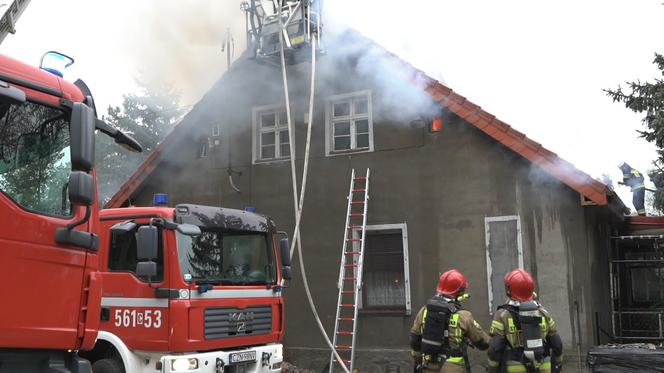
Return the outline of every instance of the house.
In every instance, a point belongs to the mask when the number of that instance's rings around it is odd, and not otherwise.
[[[327,42],[328,53],[318,59],[309,175],[302,225],[302,241],[311,288],[325,328],[331,332],[334,324],[338,275],[351,169],[361,173],[371,168],[368,232],[362,307],[359,320],[357,364],[361,371],[381,371],[399,366],[402,372],[412,368],[407,336],[416,312],[433,293],[440,273],[454,266],[469,278],[471,297],[465,305],[487,329],[494,309],[505,300],[502,279],[506,272],[520,265],[535,275],[540,299],[552,314],[565,343],[567,371],[583,370],[585,351],[598,342],[597,328],[611,329],[608,250],[611,233],[622,223],[625,206],[607,187],[462,96],[368,40],[349,32]],[[168,193],[173,204],[186,202],[240,208],[251,206],[275,219],[281,229],[292,233],[294,220],[287,126],[280,68],[244,58],[234,64],[130,178],[106,206],[150,205],[153,193]],[[321,371],[330,357],[309,310],[296,264],[291,287],[286,290],[286,344],[289,361]],[[288,67],[291,106],[296,138],[298,175],[302,170],[308,106],[310,67],[306,63]],[[486,364],[484,355],[473,351],[471,359],[476,371]]]

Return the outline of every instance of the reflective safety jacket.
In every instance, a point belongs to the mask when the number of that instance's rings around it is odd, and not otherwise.
[[[489,337],[487,334],[475,320],[471,312],[463,309],[451,314],[448,329],[448,334],[450,355],[445,362],[464,366],[464,358],[462,352],[464,338],[468,338],[476,347],[483,350],[488,347]],[[411,329],[411,334],[421,337],[423,332],[427,317],[427,311],[426,307],[422,307],[418,313]],[[421,356],[420,350],[414,349],[413,355],[417,361],[420,357],[425,361],[431,360],[431,356]]]
[[[498,309],[491,324],[490,332],[491,338],[488,363],[490,373],[499,372],[500,364],[504,366],[502,371],[510,373],[517,373],[528,372],[524,355],[524,344],[521,331],[518,327],[518,322],[514,319],[514,315],[509,309],[516,310],[515,306],[505,305]],[[544,358],[534,364],[535,371],[542,373],[551,372],[551,354],[555,357],[557,364],[562,364],[562,343],[556,329],[554,320],[544,308],[540,306],[539,310],[542,315],[540,325],[542,339],[547,344]]]
[[[630,167],[629,171],[626,173],[624,168],[623,171],[623,184],[631,187],[632,192],[638,189],[645,188],[644,178],[639,171],[635,169]]]

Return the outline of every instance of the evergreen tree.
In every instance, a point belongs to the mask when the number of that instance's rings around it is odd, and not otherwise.
[[[642,120],[645,126],[645,130],[639,131],[640,136],[653,143],[657,146],[658,158],[654,163],[655,169],[648,172],[651,179],[655,184],[657,189],[654,196],[653,205],[655,209],[660,211],[664,210],[664,171],[661,165],[664,165],[664,80],[655,78],[653,82],[643,82],[639,81],[626,83],[626,87],[619,86],[616,90],[605,90],[608,96],[612,98],[614,102],[621,102],[629,109],[637,113],[643,113],[644,116]],[[656,53],[654,62],[664,77],[664,56]]]
[[[179,94],[173,90],[171,86],[161,85],[150,89],[143,87],[138,94],[124,94],[121,106],[108,106],[106,115],[101,116],[103,120],[115,127],[128,133],[141,144],[144,153],[133,153],[119,146],[109,137],[103,134],[98,134],[96,145],[96,164],[100,204],[104,205],[158,144],[173,128],[183,115],[183,109],[179,107]]]

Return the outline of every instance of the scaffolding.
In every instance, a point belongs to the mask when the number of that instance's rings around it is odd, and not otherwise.
[[[612,325],[612,330],[615,340],[622,343],[645,342],[664,342],[664,235],[639,235],[635,236],[616,236],[611,239],[610,277],[611,281]]]

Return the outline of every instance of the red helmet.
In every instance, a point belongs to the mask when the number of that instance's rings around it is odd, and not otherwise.
[[[437,288],[437,293],[449,296],[456,297],[460,295],[464,294],[468,286],[468,283],[465,277],[459,270],[455,269],[451,269],[443,273],[440,277]]]
[[[506,274],[504,279],[506,295],[510,298],[517,301],[531,301],[534,297],[534,289],[535,285],[532,277],[529,273],[522,269],[518,268]]]

